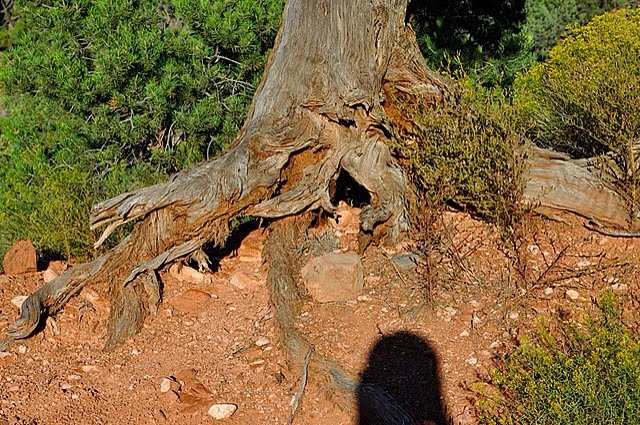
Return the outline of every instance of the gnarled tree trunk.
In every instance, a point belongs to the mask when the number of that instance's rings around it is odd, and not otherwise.
[[[106,226],[101,243],[120,225],[138,219],[131,234],[105,255],[74,268],[41,287],[24,302],[19,320],[7,330],[7,337],[0,345],[0,352],[14,340],[31,336],[44,315],[54,313],[86,285],[109,284],[112,301],[106,349],[138,333],[147,315],[154,312],[162,296],[157,271],[173,261],[190,256],[207,243],[223,244],[228,234],[229,221],[240,214],[275,219],[273,236],[266,245],[271,264],[268,281],[287,349],[295,363],[300,364],[312,347],[293,327],[300,296],[297,291],[294,241],[304,237],[304,220],[281,219],[314,210],[332,211],[331,191],[340,172],[345,172],[371,193],[371,203],[361,211],[361,232],[368,234],[380,228],[389,240],[397,240],[408,227],[406,197],[408,189],[404,174],[388,147],[394,117],[386,115],[384,106],[405,96],[421,97],[429,105],[449,96],[446,82],[426,68],[411,28],[406,23],[407,0],[288,0],[283,22],[245,123],[232,145],[217,158],[176,174],[166,182],[124,194],[93,207],[90,220],[92,228]],[[331,361],[315,353],[309,368],[320,372],[348,394],[355,384]],[[548,169],[540,174],[532,173],[533,180],[554,185]],[[544,159],[543,170],[552,159]],[[554,203],[543,196],[542,203]]]

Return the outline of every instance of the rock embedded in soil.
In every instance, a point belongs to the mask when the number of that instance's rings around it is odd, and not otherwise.
[[[571,289],[570,289],[565,292],[565,293],[567,297],[568,298],[574,301],[578,300],[580,295],[579,295],[578,291]]]
[[[3,264],[4,272],[9,275],[16,275],[38,271],[37,270],[36,250],[33,244],[30,240],[25,240],[14,243],[9,249],[4,257]]]
[[[43,279],[45,283],[47,283],[59,276],[55,271],[51,269],[48,269],[43,272]]]
[[[200,312],[205,304],[211,299],[211,295],[207,292],[192,288],[186,291],[177,297],[169,301],[169,305],[177,311],[188,314],[196,314]]]
[[[169,272],[173,277],[180,281],[198,285],[199,284],[208,284],[212,282],[211,277],[204,273],[198,271],[190,267],[175,263],[170,267]]]
[[[211,417],[216,420],[221,420],[229,418],[236,412],[238,406],[232,403],[217,403],[210,406],[207,413]]]
[[[303,267],[301,274],[306,287],[310,294],[316,301],[321,303],[342,301],[346,301],[357,298],[363,289],[364,285],[363,270],[361,260],[357,254],[349,253],[329,253],[324,255],[314,258]]]

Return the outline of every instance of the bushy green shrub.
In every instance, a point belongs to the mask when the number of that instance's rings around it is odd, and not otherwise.
[[[484,424],[525,425],[529,424],[544,425],[640,424],[640,340],[621,320],[620,310],[610,292],[600,297],[598,314],[593,318],[587,319],[583,325],[561,323],[559,331],[553,333],[543,323],[532,340],[525,340],[504,362],[493,374],[491,381],[493,391],[484,390],[479,403],[480,423]]]
[[[168,174],[214,155],[233,138],[241,126],[281,19],[283,1],[218,0],[210,2],[180,0],[111,2],[106,0],[42,1],[15,0],[14,10],[19,19],[10,33],[12,46],[0,55],[0,101],[6,108],[5,118],[0,117],[0,255],[9,242],[21,238],[32,238],[38,246],[71,256],[82,256],[88,253],[94,237],[86,228],[90,205],[125,190],[160,180]]]
[[[637,110],[640,103],[640,9],[623,9],[594,18],[588,25],[573,29],[570,35],[551,50],[547,61],[537,65],[515,82],[514,103],[524,118],[525,129],[538,144],[583,157],[612,153],[600,161],[601,169],[613,183],[614,187],[626,200],[632,225],[640,208],[640,159],[637,147],[640,142],[640,115]]]
[[[400,152],[408,159],[412,180],[428,205],[454,204],[504,227],[511,227],[519,217],[519,203],[523,189],[524,162],[518,150],[520,143],[510,127],[509,110],[502,107],[503,97],[494,93],[478,90],[468,78],[454,89],[453,98],[434,105],[421,104],[405,105],[402,114],[410,124],[406,130],[398,136]]]
[[[548,51],[557,43],[566,32],[568,27],[572,25],[583,25],[595,16],[599,15],[617,8],[637,6],[638,0],[526,0],[525,5],[526,19],[523,27],[531,36],[533,40],[533,53],[537,60],[544,60],[547,56]]]

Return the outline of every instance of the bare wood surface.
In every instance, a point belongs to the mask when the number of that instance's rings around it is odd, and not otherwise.
[[[525,200],[543,211],[565,211],[580,215],[590,220],[594,219],[616,229],[627,229],[629,222],[629,217],[627,208],[622,197],[612,189],[593,168],[589,159],[571,159],[568,155],[550,150],[534,147],[528,159],[529,174],[524,194]]]

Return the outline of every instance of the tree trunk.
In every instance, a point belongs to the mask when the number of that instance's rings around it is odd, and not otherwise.
[[[26,338],[34,332],[44,315],[53,314],[86,285],[109,284],[112,304],[106,348],[111,348],[139,332],[146,317],[155,311],[162,295],[157,271],[173,261],[195,254],[205,243],[223,244],[229,233],[229,221],[242,213],[276,220],[265,251],[270,260],[268,284],[286,349],[297,366],[314,348],[293,327],[301,295],[297,286],[296,241],[304,237],[304,219],[282,219],[315,210],[334,211],[331,193],[340,172],[346,172],[371,194],[371,204],[362,209],[360,228],[364,234],[380,233],[389,241],[396,241],[409,227],[406,198],[408,187],[404,173],[388,147],[394,118],[385,114],[385,106],[406,96],[419,96],[428,107],[449,96],[448,83],[426,68],[412,31],[405,21],[408,0],[289,0],[285,8],[283,22],[244,125],[231,146],[217,158],[181,172],[164,183],[126,193],[93,207],[90,219],[92,229],[107,226],[98,246],[120,225],[137,220],[132,233],[106,254],[88,263],[73,268],[40,288],[23,303],[20,317],[7,331],[7,338],[0,343],[0,352],[16,339]],[[528,192],[543,204],[579,212],[563,192],[561,205],[545,192],[536,198],[542,187],[561,180],[563,186],[572,179],[549,156],[533,166]],[[355,384],[334,362],[314,352],[309,369],[320,373],[344,393],[352,396]],[[607,221],[617,223],[620,219],[614,210]],[[602,204],[614,204],[603,197]]]

